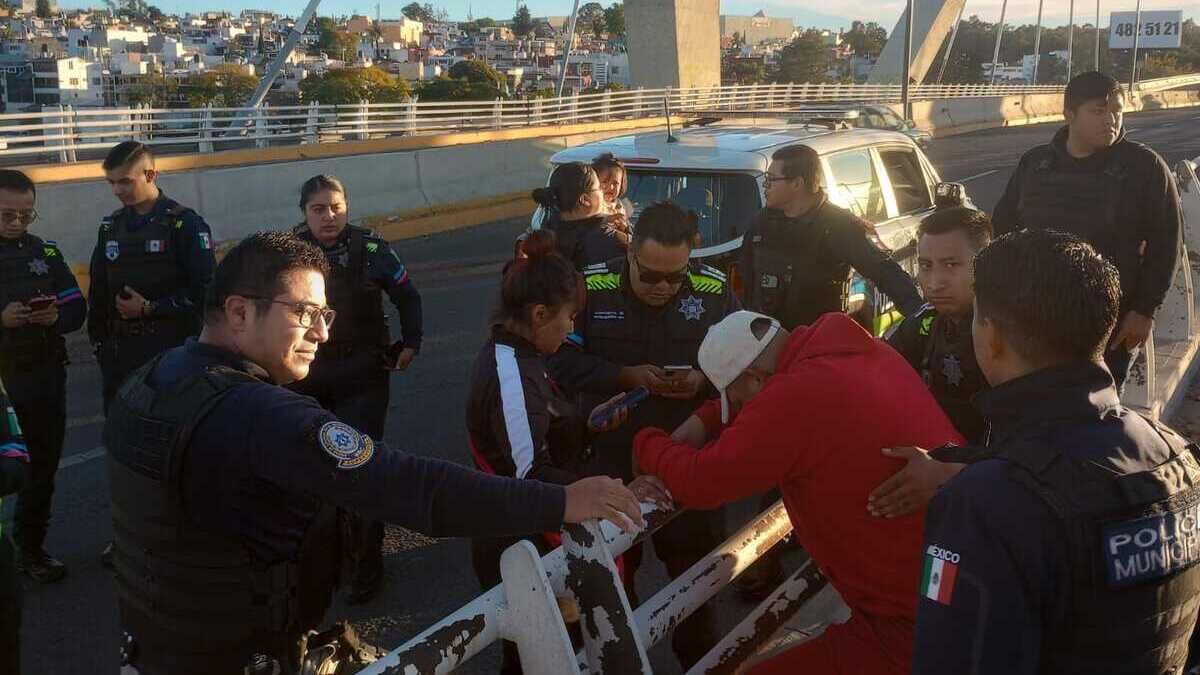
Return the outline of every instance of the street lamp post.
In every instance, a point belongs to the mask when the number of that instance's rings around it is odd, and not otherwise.
[[[1043,8],[1044,0],[1039,0],[1038,9],[1038,16],[1035,36],[1034,57],[1031,85],[1036,86],[1038,81],[1038,74],[1040,62],[1040,47],[1042,27]]]
[[[1005,19],[1007,4],[1007,0],[1003,0],[999,22],[997,26],[997,31],[992,64],[991,79],[991,84],[994,85],[996,81],[996,74],[998,66],[998,61],[1002,38],[1005,25]]]
[[[910,73],[915,13],[915,0],[907,0],[907,17],[904,44],[904,55],[902,71],[902,87],[901,96],[905,119],[912,119],[912,114],[910,96]]]
[[[1141,31],[1140,18],[1140,14],[1141,0],[1138,0],[1136,5],[1134,29],[1134,38],[1131,62],[1131,70],[1129,92],[1131,98],[1133,96],[1137,78],[1136,70],[1140,36]]]
[[[1069,11],[1069,26],[1067,44],[1067,72],[1066,79],[1069,83],[1072,74],[1073,54],[1073,40],[1075,28],[1074,19],[1074,15],[1075,4],[1074,0],[1070,0]]]

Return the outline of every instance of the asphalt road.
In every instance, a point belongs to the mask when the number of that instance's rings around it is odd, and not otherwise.
[[[71,573],[62,583],[41,588],[26,583],[23,653],[25,675],[90,675],[116,672],[118,637],[112,577],[100,566],[98,555],[111,533],[107,481],[103,459],[98,371],[81,337],[71,339],[67,439],[60,471],[47,549],[66,563]],[[422,352],[408,373],[393,376],[386,440],[408,451],[469,464],[462,414],[468,369],[483,339],[488,312],[497,291],[500,265],[525,222],[518,219],[402,242],[398,246],[424,299],[427,337]],[[333,607],[330,618],[350,617],[372,643],[394,647],[480,593],[469,566],[466,544],[457,540],[434,540],[392,527],[386,544],[387,588],[379,598],[358,608]],[[977,205],[990,210],[1000,193],[1023,151],[1050,138],[1058,124],[983,131],[936,141],[928,154],[945,180],[964,181]],[[1133,114],[1125,122],[1132,138],[1155,148],[1171,163],[1200,155],[1200,108]],[[730,592],[720,595],[722,623],[732,624],[743,606]],[[662,582],[662,574],[652,570],[638,578],[643,599]],[[498,660],[493,652],[462,670],[471,673],[494,672]],[[652,653],[657,672],[677,671],[662,645]]]

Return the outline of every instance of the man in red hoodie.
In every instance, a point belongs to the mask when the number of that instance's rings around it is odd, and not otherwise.
[[[635,437],[635,451],[640,469],[663,480],[677,502],[689,508],[708,509],[779,486],[797,537],[853,612],[848,623],[830,626],[821,636],[755,667],[754,673],[851,673],[896,674],[909,673],[921,566],[924,509],[894,520],[875,518],[864,507],[871,489],[903,467],[903,461],[881,455],[881,448],[903,446],[918,438],[934,447],[963,441],[907,361],[884,343],[873,338],[843,313],[831,313],[790,333],[768,316],[741,310],[711,327],[700,349],[698,362],[722,398],[703,406],[671,435],[660,429],[645,429]]]

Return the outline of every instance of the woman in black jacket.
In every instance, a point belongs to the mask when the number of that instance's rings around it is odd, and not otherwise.
[[[541,227],[557,235],[557,252],[572,263],[576,270],[624,256],[629,242],[629,234],[609,225],[609,215],[599,177],[591,166],[581,163],[567,163],[556,168],[548,186],[533,191],[532,198],[543,207],[544,215]]]
[[[619,427],[629,412],[619,406],[616,396],[591,412],[593,418],[610,406],[617,408],[610,421],[595,428],[549,378],[542,355],[555,352],[572,331],[574,314],[583,305],[584,289],[582,276],[556,250],[555,235],[545,230],[532,233],[522,244],[517,258],[506,269],[501,289],[501,302],[493,319],[490,336],[474,363],[467,401],[467,423],[471,453],[476,467],[485,472],[566,485],[584,475],[582,470],[588,456],[591,434]],[[499,563],[502,552],[520,538],[476,538],[472,540],[472,564],[484,591],[501,582]],[[640,477],[628,486],[642,502],[670,503],[665,489],[655,477]],[[557,533],[529,533],[529,538],[544,554],[558,544]],[[505,642],[503,673],[521,673],[515,645]]]

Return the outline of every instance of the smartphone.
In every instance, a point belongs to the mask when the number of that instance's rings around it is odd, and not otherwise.
[[[45,309],[54,304],[56,300],[56,296],[40,296],[31,299],[28,301],[28,305],[32,311],[40,311]]]
[[[595,428],[601,428],[611,420],[619,410],[635,408],[649,397],[650,393],[646,387],[640,386],[626,393],[610,405],[594,412],[589,419],[589,424]]]
[[[693,371],[693,367],[689,365],[678,365],[674,366],[664,366],[665,375],[669,379],[685,378]]]

